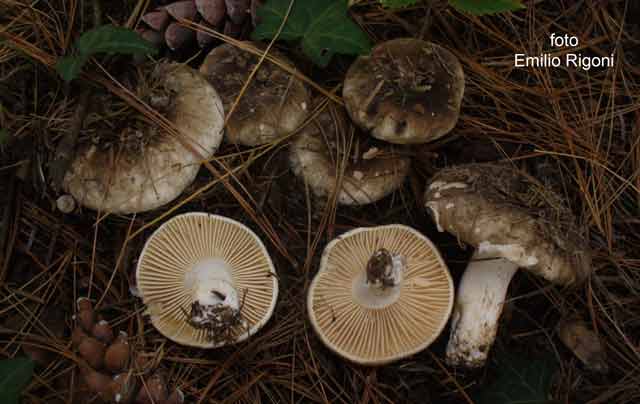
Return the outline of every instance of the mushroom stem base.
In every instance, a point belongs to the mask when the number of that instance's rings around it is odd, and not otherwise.
[[[451,365],[470,367],[480,367],[485,364],[489,351],[495,340],[500,317],[510,281],[518,269],[517,265],[503,258],[496,258],[487,253],[481,253],[476,250],[461,279],[456,296],[456,301],[452,317],[451,332],[446,352],[446,361]]]

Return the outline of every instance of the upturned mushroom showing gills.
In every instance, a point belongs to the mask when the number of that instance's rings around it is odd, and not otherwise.
[[[259,57],[230,44],[224,44],[215,48],[209,53],[199,69],[217,90],[222,98],[225,111],[232,114],[227,120],[226,135],[229,142],[247,146],[254,146],[269,143],[288,133],[292,132],[307,118],[310,99],[310,95],[303,83],[285,70],[269,60],[265,59],[251,80],[234,110],[230,110],[259,60]],[[272,49],[270,53],[284,63],[292,65],[290,61],[279,52]],[[247,43],[260,48],[259,44]]]
[[[483,366],[496,336],[499,319],[510,281],[518,268],[523,268],[558,285],[571,285],[587,277],[591,269],[588,245],[582,228],[577,225],[575,217],[560,197],[526,174],[508,165],[473,164],[441,170],[435,175],[427,186],[424,202],[440,231],[448,231],[476,249],[458,285],[457,300],[452,317],[451,334],[447,349],[447,360],[450,364],[471,367]]]
[[[336,192],[336,188],[340,185],[337,195],[337,203],[344,205],[362,205],[377,201],[391,193],[401,186],[410,169],[410,159],[399,154],[393,146],[353,132],[350,128],[345,112],[342,108],[330,104],[321,111],[317,117],[304,127],[291,143],[290,152],[290,164],[294,173],[305,181],[317,197],[328,197]]]
[[[221,142],[224,119],[222,102],[215,89],[196,71],[187,66],[171,63],[162,63],[155,66],[149,77],[139,81],[137,91],[145,101],[160,112],[172,123],[184,142],[193,148],[188,150],[176,137],[170,135],[161,127],[125,105],[121,110],[133,110],[131,114],[103,120],[102,126],[94,131],[97,139],[101,137],[115,139],[116,147],[106,142],[86,142],[78,151],[63,181],[63,188],[85,207],[107,212],[124,214],[152,210],[172,201],[194,180],[200,167],[201,159],[212,157]]]
[[[435,340],[445,326],[451,312],[454,298],[453,283],[448,270],[435,246],[424,236],[410,227],[396,224],[367,228],[358,228],[345,233],[329,243],[323,253],[319,269],[310,286],[307,301],[307,307],[313,328],[327,347],[352,362],[369,365],[380,365],[396,361],[425,349]]]
[[[244,225],[229,218],[205,213],[187,213],[172,218],[157,229],[147,241],[139,259],[136,274],[137,286],[152,323],[160,333],[180,344],[205,348],[213,348],[241,341],[256,333],[268,320],[273,313],[278,293],[278,283],[275,268],[263,244],[254,232]]]
[[[458,119],[465,86],[463,69],[455,56],[444,48],[436,44],[416,39],[405,38],[392,40],[376,45],[369,56],[360,56],[349,68],[343,85],[343,97],[350,116],[363,129],[370,130],[374,137],[390,142],[402,144],[423,143],[438,139],[453,129]]]

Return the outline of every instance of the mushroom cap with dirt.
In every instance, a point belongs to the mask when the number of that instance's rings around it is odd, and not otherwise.
[[[213,348],[242,341],[254,334],[266,323],[273,313],[278,293],[278,281],[274,266],[264,245],[255,233],[243,224],[225,217],[206,213],[194,212],[176,216],[163,224],[147,240],[137,265],[136,280],[138,288],[152,323],[160,333],[179,344],[204,348]]]
[[[202,160],[193,151],[184,147],[177,138],[168,134],[159,127],[138,115],[137,126],[126,126],[120,136],[130,136],[140,139],[141,144],[148,140],[144,146],[133,148],[122,148],[117,152],[104,152],[92,144],[79,149],[63,181],[63,188],[84,207],[107,212],[124,214],[147,211],[160,207],[176,198],[194,181]],[[215,89],[196,71],[187,66],[173,63],[161,63],[155,67],[151,75],[158,84],[158,94],[155,100],[162,105],[163,112],[185,142],[207,160],[214,154],[222,140],[224,119],[222,102]]]
[[[323,253],[319,270],[310,285],[307,301],[307,307],[313,328],[326,346],[343,357],[355,363],[370,365],[380,365],[399,360],[423,350],[435,340],[444,328],[452,310],[454,295],[453,283],[447,267],[435,246],[423,235],[408,226],[396,224],[367,228],[358,228],[343,234],[329,243]]]
[[[425,195],[425,203],[440,231],[448,231],[475,248],[475,252],[463,275],[458,288],[457,300],[452,317],[451,334],[447,349],[447,360],[450,364],[471,367],[483,366],[496,336],[499,319],[510,281],[519,267],[559,285],[570,285],[585,279],[591,271],[590,256],[584,230],[578,226],[574,215],[561,198],[528,175],[509,165],[471,164],[441,170],[430,180]]]
[[[433,43],[411,38],[402,38],[383,42],[374,47],[370,55],[360,57],[351,65],[344,80],[343,97],[350,116],[363,129],[370,130],[373,136],[379,139],[400,144],[424,143],[438,139],[453,129],[458,119],[465,86],[463,69],[455,56],[443,47]]]
[[[292,132],[307,118],[310,101],[310,95],[302,81],[266,58],[254,75],[234,110],[231,109],[251,73],[259,61],[258,57],[249,52],[230,44],[224,44],[215,48],[208,54],[200,68],[200,70],[217,90],[221,97],[227,114],[232,113],[227,120],[226,133],[228,142],[248,146],[254,146],[269,143],[288,133]],[[270,49],[270,55],[275,56],[283,63],[293,65],[286,57],[276,50]],[[245,43],[261,50],[264,46],[254,43]]]
[[[410,158],[399,155],[392,146],[355,133],[350,141],[348,120],[343,109],[330,103],[307,125],[294,138],[290,147],[290,164],[294,173],[305,181],[317,197],[328,197],[334,193],[340,182],[340,187],[337,197],[337,203],[344,205],[361,205],[374,202],[388,195],[401,186],[410,169]]]

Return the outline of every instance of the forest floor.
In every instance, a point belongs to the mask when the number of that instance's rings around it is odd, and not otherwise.
[[[72,126],[79,96],[87,88],[105,92],[116,79],[92,62],[83,78],[65,86],[52,67],[76,36],[92,23],[90,3],[76,0],[28,1],[0,0],[0,130],[0,227],[0,358],[35,354],[40,360],[33,379],[23,393],[23,403],[69,403],[100,402],[78,378],[78,357],[70,342],[77,297],[87,296],[96,302],[98,312],[117,330],[126,331],[135,353],[166,373],[170,385],[182,389],[188,403],[462,403],[481,402],[476,392],[498,384],[505,357],[548,358],[553,365],[549,395],[559,403],[640,403],[640,6],[635,0],[528,0],[526,11],[479,17],[459,13],[442,1],[428,1],[393,12],[370,0],[351,8],[350,14],[375,43],[398,37],[417,37],[443,44],[461,60],[467,81],[459,122],[453,131],[439,141],[404,149],[413,161],[410,176],[399,191],[375,204],[354,208],[313,201],[288,167],[287,140],[249,150],[224,143],[211,163],[215,170],[202,169],[194,183],[176,201],[150,212],[134,215],[105,215],[83,208],[66,215],[56,209],[57,194],[51,187],[50,164],[57,145]],[[378,368],[350,364],[328,350],[315,335],[306,317],[305,296],[325,244],[339,234],[353,227],[395,223],[410,225],[435,241],[457,283],[472,252],[452,236],[438,232],[423,205],[424,185],[438,169],[465,162],[511,162],[563,196],[589,234],[593,273],[582,285],[564,290],[520,271],[512,282],[496,342],[486,367],[472,371],[449,367],[444,361],[447,330],[427,349],[407,359]],[[143,303],[129,292],[141,246],[157,225],[179,212],[206,211],[231,217],[250,226],[264,241],[276,266],[281,283],[276,312],[268,324],[247,342],[214,350],[188,348],[166,340],[143,316]],[[615,66],[607,69],[514,68],[514,53],[540,54],[552,32],[579,36],[581,53],[604,56],[615,52]],[[558,321],[578,317],[594,329],[606,353],[608,372],[589,371],[557,337]],[[338,55],[325,70],[313,66],[294,44],[278,43],[277,47],[293,59],[301,72],[319,87],[330,90],[340,85],[353,58]],[[141,9],[153,7],[145,0],[105,0],[101,18],[116,24],[137,23]],[[182,61],[198,50],[164,54]],[[227,170],[235,170],[234,177],[219,176]],[[521,377],[512,363],[508,373]],[[129,66],[127,57],[118,68]],[[196,66],[200,53],[190,63]]]

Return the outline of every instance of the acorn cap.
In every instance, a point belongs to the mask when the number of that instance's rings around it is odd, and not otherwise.
[[[114,373],[124,371],[128,365],[130,353],[130,348],[127,339],[127,334],[123,332],[120,332],[114,343],[107,348],[104,358],[105,366],[108,370]]]
[[[79,150],[64,179],[63,187],[81,204],[89,208],[114,213],[132,213],[155,209],[175,199],[194,180],[202,161],[190,150],[182,146],[178,139],[165,133],[158,133],[145,147],[144,152],[121,150],[116,164],[112,162],[113,154],[100,152],[93,146]],[[172,97],[166,115],[180,133],[183,140],[187,142],[206,159],[212,156],[221,142],[224,117],[222,103],[214,88],[196,71],[185,65],[170,63],[157,64],[153,74],[160,81],[160,87]],[[145,130],[151,132],[162,129],[150,124]],[[146,136],[151,133],[142,133]]]
[[[149,376],[140,387],[135,402],[139,404],[146,404],[165,403],[165,401],[169,395],[166,380],[162,372],[156,371],[153,375]]]
[[[371,130],[372,135],[379,139],[394,143],[404,144],[429,142],[440,138],[453,129],[457,122],[464,91],[464,72],[458,60],[451,52],[436,44],[412,38],[402,38],[383,42],[374,47],[370,56],[360,56],[350,67],[346,75],[343,87],[343,96],[347,110],[354,122],[364,129]]]
[[[198,12],[195,2],[192,0],[187,0],[185,1],[178,1],[168,4],[164,8],[170,16],[177,20],[180,19],[194,20]]]
[[[89,336],[83,329],[80,325],[77,325],[73,330],[71,337],[73,347],[77,348],[84,339],[85,338]]]
[[[225,1],[223,0],[195,0],[195,4],[198,11],[205,21],[211,25],[215,26],[222,22],[226,14]]]
[[[108,402],[113,399],[112,378],[107,375],[97,371],[86,363],[82,361],[79,365],[82,378],[91,392],[97,393],[103,400]]]
[[[345,233],[329,243],[323,252],[319,269],[310,286],[307,301],[307,307],[312,325],[323,342],[334,352],[353,362],[369,365],[382,365],[411,355],[424,349],[432,343],[444,328],[452,309],[454,296],[453,283],[447,267],[435,246],[424,236],[410,227],[396,224],[367,228],[358,228]],[[401,281],[392,286],[378,290],[369,286],[369,268],[378,251],[387,251],[395,257],[400,259],[403,268]]]
[[[80,354],[87,362],[93,369],[99,369],[103,367],[106,347],[103,343],[92,337],[86,337],[79,343],[78,350]]]
[[[112,392],[114,402],[120,404],[127,404],[132,402],[137,392],[137,380],[136,376],[130,373],[121,373],[114,376],[110,388]]]
[[[162,31],[166,28],[170,21],[170,17],[166,9],[162,8],[145,13],[142,17],[142,21],[153,30],[158,32]]]
[[[203,48],[211,44],[215,41],[215,37],[214,37],[207,33],[203,31],[198,30],[197,32],[196,30],[196,37],[199,47]],[[212,26],[208,23],[203,21],[201,24],[202,25],[209,28],[213,29],[216,28]]]
[[[510,165],[485,164],[470,164],[441,170],[430,180],[425,193],[425,204],[435,221],[440,231],[447,231],[455,235],[461,240],[482,251],[504,258],[533,273],[557,284],[568,285],[585,278],[591,271],[591,261],[586,239],[573,214],[562,199],[533,178]]]
[[[100,341],[106,344],[111,343],[114,337],[113,331],[111,327],[108,322],[104,320],[99,320],[93,327],[92,331],[92,335]]]
[[[185,27],[179,24],[180,23],[172,22],[167,28],[164,34],[164,38],[167,45],[171,50],[175,50],[182,47],[193,40],[197,36],[195,31]]]
[[[227,13],[231,21],[235,24],[241,24],[244,20],[250,10],[250,0],[225,0],[226,7]]]
[[[341,186],[337,196],[338,203],[344,205],[361,205],[378,201],[401,186],[410,169],[410,159],[399,155],[391,145],[383,144],[374,145],[369,137],[356,135],[350,150],[345,150],[349,144],[346,114],[342,108],[329,104],[318,116],[301,130],[291,143],[290,152],[290,162],[293,172],[304,180],[316,196],[327,197],[335,192],[338,182],[338,173],[343,170]],[[361,152],[354,162],[353,149]]]
[[[191,311],[201,289],[211,284],[223,283],[234,289],[241,302],[239,312],[247,326],[235,331],[235,342],[242,341],[259,330],[269,319],[274,309],[278,292],[278,283],[274,266],[265,247],[255,233],[243,224],[222,216],[194,212],[175,216],[157,229],[147,241],[138,261],[136,276],[137,284],[154,326],[166,337],[180,344],[205,348],[213,348],[224,344],[213,342],[205,329],[194,327],[185,314]]]
[[[310,95],[303,83],[273,63],[265,59],[241,98],[227,123],[227,138],[229,142],[249,146],[253,146],[268,143],[296,129],[304,120],[308,114],[308,107],[310,103]],[[230,44],[223,44],[213,49],[207,56],[200,68],[200,72],[204,74],[221,96],[227,114],[238,96],[247,78],[259,60],[256,56]],[[292,65],[290,61],[280,53],[271,49],[270,54],[279,58],[282,62]],[[263,45],[249,43],[263,50]]]

